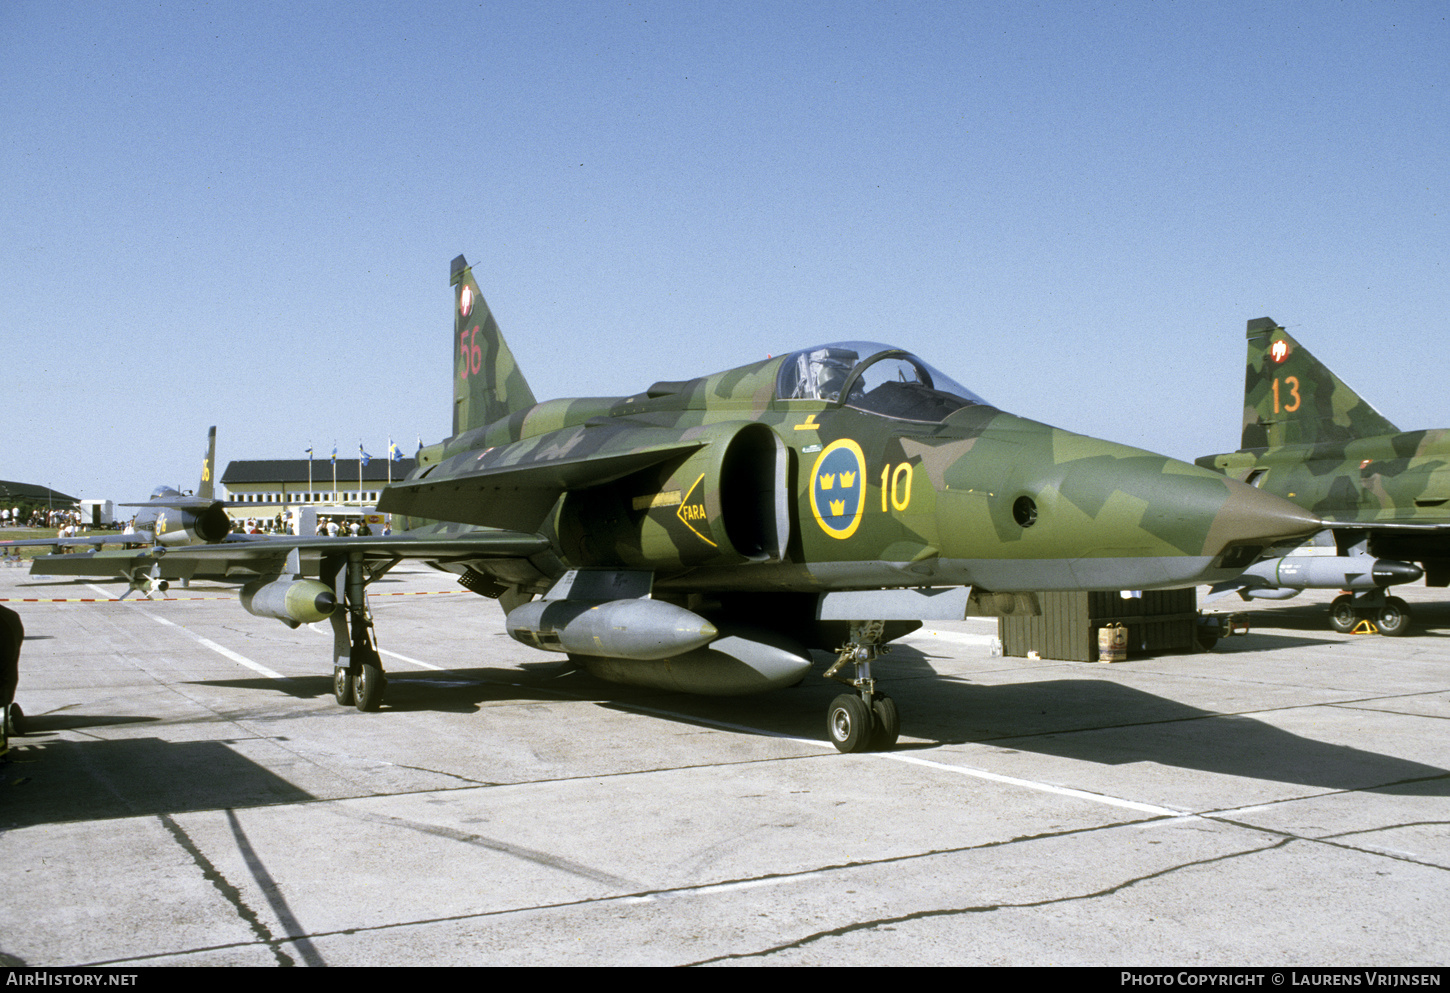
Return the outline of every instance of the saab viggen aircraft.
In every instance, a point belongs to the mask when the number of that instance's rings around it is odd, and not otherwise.
[[[561,653],[598,678],[692,693],[734,695],[792,686],[807,675],[815,648],[837,653],[825,675],[849,686],[827,709],[827,734],[841,752],[891,748],[901,728],[896,705],[878,689],[873,667],[886,643],[932,620],[1036,610],[1036,591],[1174,588],[1230,580],[1273,544],[1322,528],[1313,512],[1210,470],[1005,413],[913,353],[890,344],[850,341],[812,346],[710,375],[655,383],[630,396],[536,400],[462,256],[451,264],[453,434],[423,451],[410,478],[386,488],[378,504],[403,531],[387,537],[273,539],[268,542],[54,556],[36,562],[36,573],[131,576],[155,568],[162,577],[249,578],[241,599],[249,611],[294,625],[330,618],[337,701],[378,710],[387,687],[367,601],[367,585],[407,558],[458,574],[462,586],[500,601],[510,635],[529,648]]]

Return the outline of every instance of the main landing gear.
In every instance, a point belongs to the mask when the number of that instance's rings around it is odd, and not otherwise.
[[[1407,633],[1412,618],[1408,605],[1400,598],[1386,595],[1383,588],[1356,595],[1344,592],[1330,603],[1330,619],[1332,627],[1340,633],[1352,633],[1362,624],[1367,622],[1382,635],[1397,636]]]
[[[870,669],[871,661],[890,650],[880,645],[884,621],[852,622],[849,641],[839,649],[837,661],[823,675],[853,687],[855,692],[841,694],[832,701],[827,714],[827,731],[832,744],[843,753],[890,750],[897,742],[900,730],[899,715],[894,701],[888,696],[876,692]],[[848,664],[855,664],[855,677],[849,680],[835,674]]]
[[[339,606],[345,605],[345,609],[334,609],[330,619],[334,636],[334,693],[337,703],[344,706],[354,705],[360,711],[377,711],[382,705],[388,681],[373,637],[373,620],[367,607],[365,593],[366,581],[361,556],[354,554],[336,570],[333,589],[345,596],[338,596]]]
[[[342,706],[354,705],[358,710],[367,712],[380,710],[388,680],[374,652],[373,659],[359,662],[357,654],[351,666],[334,665],[334,692],[337,702]]]

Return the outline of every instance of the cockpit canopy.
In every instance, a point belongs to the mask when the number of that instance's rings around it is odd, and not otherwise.
[[[987,401],[909,352],[882,343],[851,341],[807,348],[785,356],[779,370],[776,389],[777,400],[812,400],[834,402],[892,417],[929,422],[939,421],[954,411],[970,405],[989,405]]]

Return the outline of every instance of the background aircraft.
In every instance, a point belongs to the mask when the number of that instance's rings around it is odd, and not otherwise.
[[[224,509],[229,503],[216,499],[214,491],[216,426],[208,429],[208,441],[197,489],[193,495],[187,495],[169,487],[158,487],[147,502],[126,504],[120,506],[142,508],[135,520],[136,531],[150,531],[156,543],[167,546],[181,546],[197,544],[212,544],[228,540],[247,540],[244,536],[231,534],[231,521]]]
[[[51,539],[30,539],[0,542],[0,547],[59,545],[84,545],[154,543],[170,546],[216,543],[227,540],[246,540],[244,536],[231,536],[231,522],[224,508],[232,504],[214,497],[214,475],[216,436],[216,426],[209,428],[198,487],[194,494],[185,494],[168,486],[158,486],[146,502],[121,504],[120,506],[142,508],[133,521],[134,529],[130,532]]]
[[[1404,634],[1411,618],[1404,600],[1386,594],[1385,587],[1425,577],[1428,586],[1450,584],[1450,436],[1443,430],[1401,432],[1269,317],[1248,321],[1245,403],[1241,449],[1234,453],[1204,456],[1196,462],[1294,502],[1330,522],[1332,542],[1321,537],[1303,545],[1284,547],[1250,568],[1241,578],[1215,586],[1213,593],[1238,592],[1245,597],[1285,599],[1306,588],[1339,588],[1348,591],[1331,603],[1331,622],[1338,631],[1350,631],[1363,619],[1372,619],[1383,635]]]
[[[232,505],[215,497],[214,482],[216,426],[209,427],[198,487],[194,494],[186,494],[164,485],[155,489],[147,502],[119,505],[141,508],[128,531],[52,538],[0,541],[0,548],[48,546],[62,548],[149,544],[168,547],[252,541],[258,537],[233,533],[225,507]],[[149,567],[144,570],[134,570],[129,576],[134,589],[166,590],[166,582]]]
[[[1319,530],[1323,521],[1291,503],[1199,467],[1012,416],[905,350],[876,343],[848,342],[812,347],[696,379],[659,382],[632,396],[536,401],[461,255],[452,263],[454,425],[451,438],[423,450],[410,479],[387,488],[378,504],[406,533],[380,538],[282,538],[263,543],[48,557],[34,571],[88,576],[154,567],[163,576],[255,576],[241,592],[247,610],[295,625],[329,617],[334,631],[334,684],[338,702],[376,710],[386,685],[366,599],[366,585],[406,557],[457,573],[463,586],[501,601],[510,635],[530,647],[560,653],[602,679],[697,693],[741,694],[794,685],[810,670],[813,647],[838,652],[826,675],[851,687],[828,708],[827,733],[842,752],[891,747],[900,729],[895,703],[876,689],[871,667],[885,643],[929,620],[1036,609],[1032,591],[1171,588],[1233,578],[1271,543]]]

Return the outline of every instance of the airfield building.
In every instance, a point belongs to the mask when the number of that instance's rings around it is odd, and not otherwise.
[[[287,507],[306,506],[375,506],[388,480],[401,481],[415,466],[415,460],[410,458],[390,462],[383,458],[371,458],[367,465],[360,465],[360,459],[337,459],[335,468],[328,459],[256,460],[230,462],[220,480],[223,490],[219,497],[224,500],[258,505],[252,515],[272,515]],[[232,516],[247,515],[248,507],[228,508]]]

